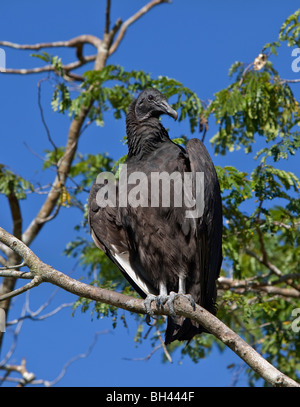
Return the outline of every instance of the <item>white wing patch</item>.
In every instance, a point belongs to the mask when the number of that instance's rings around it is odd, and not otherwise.
[[[156,294],[145,282],[141,280],[134,270],[132,268],[129,261],[129,253],[127,252],[118,253],[115,246],[113,244],[111,247],[113,251],[112,250],[112,254],[117,261],[123,269],[135,283],[146,295],[152,294],[156,295]],[[99,248],[103,251],[105,251],[105,247],[100,243],[95,234],[93,230],[92,229],[91,234],[92,238],[97,247]]]
[[[118,253],[117,254],[116,249],[113,245],[111,246],[114,252],[113,254],[116,259],[118,262],[130,277],[143,292],[147,295],[152,294],[156,294],[145,282],[141,280],[134,270],[132,268],[129,261],[129,254],[128,252]]]

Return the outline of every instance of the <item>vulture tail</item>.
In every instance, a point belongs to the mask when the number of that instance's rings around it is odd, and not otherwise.
[[[176,340],[185,341],[191,341],[194,336],[203,332],[208,332],[202,326],[191,320],[182,316],[179,316],[175,318],[169,316],[167,322],[167,327],[165,335],[165,344],[167,345]]]

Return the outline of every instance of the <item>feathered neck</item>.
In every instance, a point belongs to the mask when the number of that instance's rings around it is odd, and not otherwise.
[[[126,129],[128,144],[128,157],[134,156],[139,159],[157,149],[160,144],[170,139],[166,130],[162,125],[157,117],[151,117],[141,122],[137,120],[135,112],[136,100],[130,104],[126,118]]]

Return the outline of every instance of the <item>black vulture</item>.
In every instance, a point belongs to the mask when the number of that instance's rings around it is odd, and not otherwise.
[[[122,167],[116,196],[109,200],[108,195],[108,178],[102,178],[94,183],[90,191],[88,216],[91,235],[95,243],[117,266],[125,277],[145,301],[146,309],[150,312],[151,301],[155,299],[158,306],[170,300],[170,307],[175,295],[187,295],[193,306],[193,301],[214,314],[216,313],[216,281],[219,276],[222,259],[222,207],[219,183],[212,161],[203,143],[197,139],[191,139],[184,148],[173,142],[160,121],[160,115],[166,114],[177,120],[177,112],[168,104],[167,100],[158,90],[151,88],[144,91],[130,104],[126,118],[126,129],[128,145],[128,155],[125,163],[126,173]],[[166,345],[178,339],[189,341],[198,333],[206,332],[203,327],[187,318],[174,315],[168,318],[165,339]],[[203,197],[204,206],[200,212],[188,212],[193,201],[197,205],[198,195]],[[192,174],[187,188],[184,182],[184,174]],[[153,194],[151,187],[154,182],[153,174],[159,177]],[[170,175],[169,182],[163,184],[162,174]],[[196,173],[203,174],[201,183],[196,183]],[[174,200],[181,196],[181,204]],[[96,196],[100,192],[100,203]],[[197,185],[202,186],[202,190],[197,189]]]

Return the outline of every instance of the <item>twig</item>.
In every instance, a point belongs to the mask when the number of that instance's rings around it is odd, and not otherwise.
[[[81,359],[88,357],[92,351],[97,342],[99,334],[100,335],[108,334],[111,331],[107,330],[103,330],[105,331],[100,331],[96,333],[92,342],[89,346],[86,352],[75,356],[65,363],[60,373],[55,379],[51,381],[47,381],[45,380],[41,381],[46,387],[50,387],[58,383],[63,377],[66,374],[67,370],[70,366],[72,364],[78,360]]]
[[[26,264],[23,260],[23,262],[17,265],[10,266],[0,267],[0,270],[7,270],[20,268],[26,266]]]
[[[7,41],[0,41],[0,46],[7,47],[22,50],[39,50],[44,48],[65,47],[76,47],[80,44],[88,43],[98,48],[101,42],[101,41],[98,37],[91,35],[81,35],[66,41],[47,42],[43,43],[31,44],[20,44],[14,43]]]
[[[37,222],[40,224],[42,224],[50,221],[54,219],[58,214],[61,207],[62,206],[58,204],[56,207],[55,211],[50,215],[44,218],[36,218]]]
[[[88,63],[96,60],[96,54],[92,55],[86,56],[80,60],[72,62],[66,65],[62,65],[62,69],[65,74],[74,80],[83,81],[83,78],[80,76],[70,72],[71,71],[79,68]],[[56,68],[52,65],[46,65],[42,67],[31,68],[25,69],[24,68],[20,69],[6,68],[0,72],[8,74],[19,74],[23,75],[40,73],[47,72],[54,72]]]
[[[153,0],[140,9],[140,10],[128,19],[123,23],[120,29],[120,31],[115,41],[112,45],[109,50],[109,55],[111,55],[115,52],[123,38],[129,26],[132,24],[149,11],[153,7],[163,3],[169,3],[169,0]]]
[[[35,276],[30,272],[23,272],[16,270],[9,270],[4,269],[0,270],[0,277],[8,277],[26,279],[31,279]]]
[[[150,359],[153,355],[158,350],[162,347],[161,343],[160,345],[158,345],[148,354],[144,357],[136,358],[123,357],[122,359],[124,360],[131,361],[146,361]]]
[[[247,254],[253,257],[259,262],[264,265],[271,271],[278,276],[281,277],[283,274],[280,269],[279,269],[274,265],[267,260],[267,261],[257,255],[257,254],[250,250],[246,248],[245,251]]]
[[[161,336],[161,334],[159,330],[156,325],[155,323],[156,334],[157,333],[159,339],[165,355],[169,362],[172,363],[173,363],[170,353],[169,353],[165,344]]]
[[[0,368],[1,369],[6,371],[6,375],[1,379],[3,383],[6,379],[7,381],[7,376],[12,372],[16,372],[20,374],[22,376],[22,380],[18,380],[18,387],[22,387],[31,382],[35,379],[35,375],[27,370],[26,366],[26,362],[25,358],[23,358],[21,364],[22,365],[5,365],[1,367]]]
[[[1,301],[12,298],[13,297],[21,294],[30,289],[39,285],[42,281],[41,277],[37,275],[35,275],[31,282],[30,282],[19,288],[8,293],[4,294],[0,296],[0,301]]]
[[[51,136],[50,131],[47,124],[45,119],[42,105],[41,100],[41,83],[49,78],[44,78],[40,80],[39,80],[37,85],[38,87],[38,105],[40,112],[42,122],[46,131],[47,136],[49,141],[54,149],[55,153],[55,161],[57,164],[57,147],[53,140]]]
[[[299,83],[300,81],[300,79],[281,79],[280,82],[281,84],[288,83]]]
[[[239,83],[239,86],[241,86],[245,77],[246,73],[250,70],[253,65],[253,62],[251,62],[244,70],[242,74],[242,76]]]

